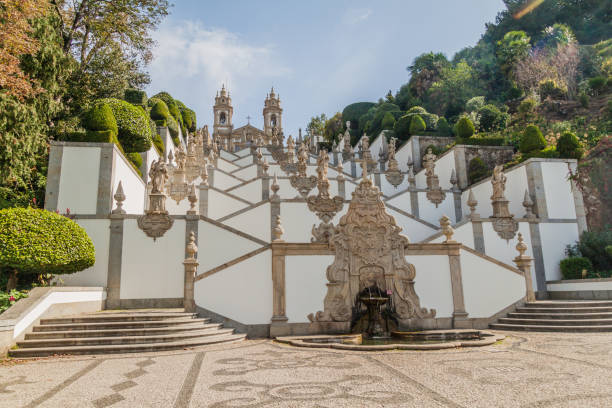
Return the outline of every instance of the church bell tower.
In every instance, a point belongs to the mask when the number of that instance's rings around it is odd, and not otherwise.
[[[280,106],[280,98],[275,93],[273,87],[270,92],[267,96],[265,100],[263,112],[264,120],[264,133],[268,136],[272,136],[272,129],[276,128],[279,134],[282,133],[282,110]]]
[[[233,113],[233,109],[230,95],[223,85],[221,91],[217,93],[215,100],[215,104],[213,108],[214,114],[213,137],[217,140],[227,139],[231,136],[233,129],[232,119]]]

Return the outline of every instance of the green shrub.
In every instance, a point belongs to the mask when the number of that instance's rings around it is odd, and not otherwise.
[[[607,80],[605,77],[601,76],[597,76],[588,79],[588,84],[592,91],[597,95],[604,91],[607,87]]]
[[[606,247],[612,244],[612,230],[607,230],[603,231],[587,231],[582,234],[578,245],[578,249],[581,255],[589,259],[591,262],[595,271],[608,271],[612,270],[612,256],[606,251]]]
[[[160,92],[153,97],[158,98],[165,102],[168,108],[170,114],[177,122],[177,129],[178,125],[182,123],[182,118],[178,106],[176,102],[170,94],[166,92]]]
[[[483,160],[478,157],[474,157],[476,158],[471,159],[468,165],[468,178],[470,183],[474,183],[488,176],[489,175],[489,171]]]
[[[437,131],[438,135],[443,136],[452,136],[452,130],[446,119],[444,117],[440,117],[438,121],[437,126]]]
[[[83,270],[94,265],[95,261],[95,247],[84,229],[72,220],[58,214],[44,210],[29,208],[10,208],[0,210],[0,269],[10,270],[15,273],[28,274],[68,274]]]
[[[172,138],[178,138],[179,132],[179,126],[176,120],[170,115],[168,116],[167,125],[168,129]]]
[[[29,292],[26,290],[21,290],[21,291],[13,289],[7,292],[0,292],[0,314],[9,308],[19,300],[27,297]]]
[[[612,259],[612,245],[609,245],[605,247],[605,250],[609,257],[610,256]]]
[[[113,111],[109,105],[105,103],[100,103],[93,106],[92,108],[85,112],[82,118],[81,123],[84,128],[89,131],[111,131],[113,135],[118,135],[118,127],[117,122],[114,116]]]
[[[395,124],[395,119],[393,115],[389,112],[386,112],[384,116],[382,121],[381,124],[382,129],[385,130],[393,129]]]
[[[194,111],[188,108],[179,105],[179,109],[181,113],[181,117],[182,117],[185,128],[191,132],[195,132],[197,127],[196,120],[196,115]],[[177,101],[177,103],[179,102],[181,101]]]
[[[589,104],[589,95],[585,92],[581,92],[579,95],[578,99],[580,104],[583,108],[588,108]]]
[[[371,102],[358,102],[346,106],[342,112],[342,119],[343,123],[350,120],[352,129],[358,129],[364,125],[359,122],[359,118],[367,113],[369,109],[376,106],[376,104]]]
[[[555,81],[551,80],[544,80],[539,83],[539,87],[538,92],[542,101],[550,97],[550,99],[555,100],[564,99],[567,93],[567,89],[557,85]]]
[[[583,151],[581,147],[578,139],[574,133],[570,132],[564,132],[558,140],[556,149],[558,152],[561,158],[570,158],[579,159],[583,156]]]
[[[162,100],[158,99],[153,105],[150,112],[150,116],[155,122],[157,126],[167,126],[168,119],[170,115],[167,105]]]
[[[525,114],[533,112],[537,104],[537,102],[532,98],[526,98],[522,101],[521,101],[517,109],[519,113]]]
[[[151,147],[152,141],[151,133],[149,125],[149,121],[143,110],[125,101],[112,98],[98,100],[97,104],[108,104],[113,112],[113,114],[118,126],[118,139],[125,152],[142,152],[147,151]]]
[[[135,89],[126,89],[124,93],[124,98],[126,101],[135,105],[143,106],[147,106],[147,97],[146,92],[141,90]]]
[[[507,122],[509,118],[509,115],[500,111],[495,105],[487,104],[489,105],[485,105],[478,110],[479,124],[480,130],[488,132],[496,130],[502,130],[506,128]]]
[[[464,116],[459,119],[455,126],[455,134],[460,138],[469,138],[474,134],[475,130],[474,126],[471,120]]]
[[[178,147],[180,143],[180,140],[178,136],[176,137],[172,137],[172,140],[175,147]]]
[[[140,168],[142,165],[143,161],[142,156],[138,153],[129,153],[125,156],[138,168]]]
[[[422,107],[418,106],[414,106],[409,109],[408,110],[406,113],[410,113],[423,114],[428,112]]]
[[[456,145],[466,145],[489,146],[504,146],[506,141],[504,137],[478,137],[462,138],[456,137]]]
[[[411,135],[415,135],[419,133],[424,131],[426,129],[426,125],[424,121],[421,117],[420,115],[414,115],[411,120],[410,122],[410,126],[409,130]]]
[[[430,113],[422,113],[424,114],[419,114],[424,121],[426,125],[426,129],[432,131],[436,130],[438,121],[439,119],[438,115]]]
[[[156,134],[153,139],[153,144],[155,147],[159,155],[162,156],[165,150],[165,147],[160,135]]]
[[[475,112],[479,111],[484,105],[485,107],[485,97],[483,96],[477,96],[470,99],[466,102],[465,108],[467,113]]]
[[[394,127],[394,131],[397,138],[401,140],[408,140],[410,133],[410,127],[411,115],[404,115],[398,119],[395,123]]]
[[[588,273],[593,271],[593,266],[591,262],[588,258],[582,257],[571,257],[569,258],[563,259],[560,263],[561,272],[564,279],[581,279],[587,276]]]
[[[546,146],[546,141],[540,130],[538,126],[534,125],[527,126],[520,139],[519,144],[519,148],[520,152],[524,153],[528,153],[537,150],[543,150]]]

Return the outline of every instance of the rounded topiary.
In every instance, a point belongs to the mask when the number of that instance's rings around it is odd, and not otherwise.
[[[173,97],[169,93],[165,92],[160,92],[153,97],[163,100],[166,104],[168,108],[170,115],[176,120],[178,124],[182,124],[182,118],[177,104]]]
[[[450,126],[449,125],[447,120],[443,117],[440,117],[437,123],[437,131],[438,135],[443,136],[450,136],[452,135],[452,131]]]
[[[411,115],[404,115],[398,119],[395,123],[394,128],[395,136],[401,140],[407,140],[410,135],[410,129]]]
[[[494,105],[489,104],[485,105],[478,110],[479,124],[480,129],[487,132],[495,130],[501,130],[505,128],[507,123],[508,118],[507,114],[502,112]]]
[[[167,105],[162,100],[158,99],[153,105],[150,112],[150,117],[155,121],[156,125],[161,126],[167,126],[168,118],[170,115]]]
[[[149,120],[143,110],[125,101],[113,98],[107,98],[97,102],[103,104],[108,104],[112,111],[118,127],[118,139],[125,152],[143,152],[150,149],[152,142],[151,130],[149,126]]]
[[[542,101],[548,98],[554,100],[564,99],[567,93],[567,89],[563,87],[558,85],[555,81],[551,80],[544,80],[539,83],[539,87],[538,92]]]
[[[138,153],[129,153],[125,156],[136,166],[134,167],[140,168],[142,165],[143,161],[142,156]]]
[[[584,257],[572,257],[564,259],[560,262],[560,267],[562,275],[564,279],[581,279],[584,277],[586,277],[589,272],[593,271],[593,266],[591,262],[588,258]]]
[[[94,265],[95,261],[95,247],[84,229],[72,220],[58,214],[44,210],[29,208],[9,208],[0,210],[0,268],[12,271],[15,285],[17,273],[28,274],[68,274],[83,270]]]
[[[588,79],[588,84],[592,91],[597,95],[603,91],[604,91],[607,86],[607,78],[606,78],[602,76],[597,76]]]
[[[474,134],[475,130],[474,126],[471,120],[465,116],[461,117],[455,126],[455,132],[458,137],[463,138],[469,138]]]
[[[488,176],[489,172],[487,167],[483,160],[478,157],[474,157],[476,158],[471,159],[468,165],[468,178],[471,184]]]
[[[409,109],[408,109],[407,113],[414,113],[418,114],[427,113],[427,111],[423,108],[419,106],[414,106]]]
[[[424,121],[426,125],[426,130],[432,130],[432,131],[436,129],[439,118],[439,116],[435,114],[429,113],[422,113],[424,114],[419,114]]]
[[[161,136],[156,134],[153,139],[153,143],[157,150],[159,155],[161,156],[164,152],[165,148],[163,141],[161,138]]]
[[[543,135],[538,126],[534,125],[527,126],[520,139],[519,144],[519,151],[523,153],[529,153],[533,151],[545,149],[546,145],[546,141]]]
[[[93,131],[110,131],[117,136],[118,130],[118,126],[112,110],[108,104],[102,103],[93,106],[93,107],[84,113],[81,123],[86,130]]]
[[[583,151],[581,147],[578,139],[574,133],[570,132],[564,132],[558,140],[556,149],[559,154],[561,158],[570,158],[579,159],[583,156]]]
[[[168,115],[167,125],[168,129],[172,138],[177,138],[178,140],[179,130],[179,125],[172,115]]]
[[[393,115],[389,112],[386,112],[381,122],[381,128],[384,130],[389,130],[394,128],[395,123],[395,119]]]
[[[519,113],[526,114],[532,112],[535,108],[537,104],[537,102],[532,98],[527,98],[520,102],[520,103],[517,109]]]
[[[135,105],[143,106],[147,106],[147,97],[146,92],[141,90],[129,88],[124,91],[124,98],[126,101]]]
[[[410,122],[410,126],[409,130],[411,135],[415,135],[419,133],[424,131],[426,128],[426,124],[425,122],[420,115],[413,115],[411,120]]]

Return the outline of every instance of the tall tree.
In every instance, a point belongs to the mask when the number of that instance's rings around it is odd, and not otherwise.
[[[409,85],[413,95],[419,98],[426,94],[430,86],[441,78],[442,72],[451,65],[443,53],[436,53],[430,52],[422,54],[415,59],[412,65],[407,68],[411,75]]]
[[[465,61],[461,61],[453,67],[446,68],[442,73],[441,79],[433,84],[429,89],[427,109],[432,112],[445,115],[449,117],[457,115],[464,110],[467,100],[484,92],[479,82],[475,77],[472,69]]]

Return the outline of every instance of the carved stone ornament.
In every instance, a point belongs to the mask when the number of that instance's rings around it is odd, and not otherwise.
[[[307,168],[308,152],[306,146],[302,143],[300,146],[298,154],[297,170],[297,174],[292,174],[289,179],[292,186],[293,187],[298,190],[298,191],[303,198],[306,198],[310,192],[317,184],[317,176],[307,176],[306,170]]]
[[[324,302],[324,310],[308,316],[310,321],[323,321],[347,322],[351,320],[353,304],[358,293],[365,288],[374,284],[391,295],[399,320],[408,325],[408,319],[435,317],[435,309],[428,310],[420,307],[420,301],[414,289],[415,267],[406,261],[404,251],[409,239],[400,234],[401,230],[392,216],[388,214],[378,189],[367,176],[367,163],[364,163],[364,177],[353,194],[348,211],[335,228],[331,241],[332,247],[335,251],[335,260],[327,269],[327,292]]]
[[[386,180],[396,188],[403,182],[404,176],[399,169],[398,163],[395,158],[396,148],[396,138],[391,138],[388,148],[388,168],[385,174]]]
[[[138,217],[137,222],[140,229],[144,231],[147,236],[151,237],[155,240],[159,237],[163,236],[165,232],[171,228],[173,224],[173,219],[169,216],[165,206],[166,196],[164,192],[165,182],[165,178],[167,178],[167,169],[164,161],[160,158],[152,163],[151,168],[149,173],[151,178],[152,189],[149,195],[149,206],[144,215]]]
[[[494,168],[491,180],[493,192],[491,197],[493,209],[492,222],[493,228],[502,239],[510,240],[514,238],[519,227],[518,222],[514,219],[514,215],[509,213],[509,202],[505,197],[505,185],[507,179],[503,172],[503,165],[498,165]]]
[[[445,192],[440,188],[438,176],[434,173],[435,165],[436,155],[432,153],[432,149],[430,147],[427,152],[423,158],[423,165],[425,169],[426,180],[427,188],[426,196],[430,202],[434,203],[437,209],[439,204],[443,202],[446,196]]]

